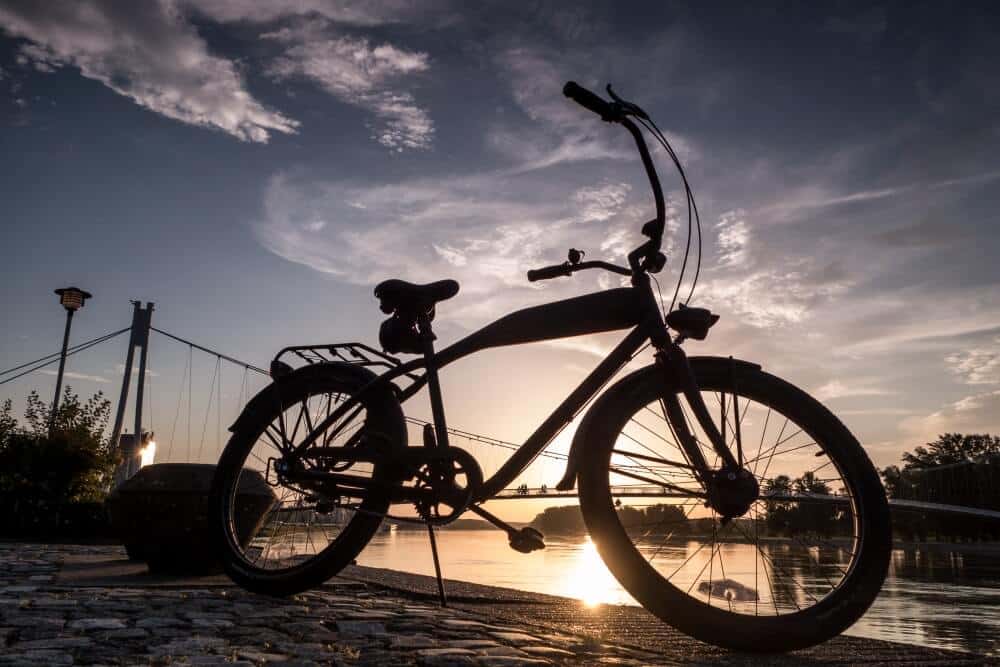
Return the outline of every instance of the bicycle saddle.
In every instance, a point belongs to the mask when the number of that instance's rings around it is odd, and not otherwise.
[[[382,282],[375,287],[374,294],[380,301],[380,310],[386,314],[398,311],[415,314],[425,314],[431,311],[436,303],[449,299],[456,295],[459,290],[459,283],[453,280],[443,280],[421,285],[411,283],[396,279],[391,279]]]

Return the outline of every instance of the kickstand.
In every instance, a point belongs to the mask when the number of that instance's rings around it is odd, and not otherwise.
[[[447,607],[447,602],[444,585],[442,577],[437,547],[434,527],[431,523],[427,523],[428,532],[435,570],[440,602],[441,607]]]

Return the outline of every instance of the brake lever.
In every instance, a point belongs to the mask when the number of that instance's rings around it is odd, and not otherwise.
[[[620,108],[625,112],[643,119],[646,120],[650,120],[649,116],[642,108],[635,104],[624,100],[617,95],[613,90],[610,83],[606,85],[606,89],[609,95]]]

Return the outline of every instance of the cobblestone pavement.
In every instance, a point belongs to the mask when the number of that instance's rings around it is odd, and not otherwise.
[[[594,664],[630,665],[667,664],[658,653],[621,647],[553,630],[530,632],[522,625],[485,622],[472,613],[381,591],[361,582],[333,586],[283,600],[256,596],[235,587],[151,588],[102,587],[63,587],[55,580],[58,569],[67,556],[109,552],[109,547],[19,544],[0,544],[0,665],[145,664],[238,665],[480,665],[484,666]]]
[[[133,576],[133,580],[150,581],[148,585],[96,579],[88,585],[67,584],[62,565],[88,558],[125,559],[120,547],[0,543],[0,665],[142,664],[239,665],[645,665],[734,663],[747,664],[852,664],[858,662],[908,664],[986,664],[974,656],[850,638],[837,639],[820,648],[783,657],[734,655],[679,636],[638,608],[612,607],[581,615],[581,604],[559,598],[450,582],[455,601],[445,610],[437,606],[429,593],[432,579],[353,567],[332,585],[284,600],[255,596],[217,578],[173,585]]]

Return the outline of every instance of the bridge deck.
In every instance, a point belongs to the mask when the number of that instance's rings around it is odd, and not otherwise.
[[[942,513],[1000,520],[1000,511],[956,505],[901,499],[890,499],[889,503],[892,508],[909,511]],[[561,491],[545,487],[533,488],[514,488],[503,489],[494,499],[500,500],[512,500],[574,498],[578,496],[577,490]],[[619,498],[666,498],[677,497],[676,493],[655,485],[624,485],[611,487],[611,496]],[[849,500],[845,496],[810,494],[774,494],[762,497],[762,499],[797,501],[807,500],[813,502],[845,503]]]

